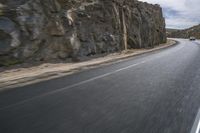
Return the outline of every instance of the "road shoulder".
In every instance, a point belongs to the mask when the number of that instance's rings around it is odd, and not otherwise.
[[[168,40],[168,42],[164,44],[162,44],[154,48],[150,49],[144,49],[123,51],[120,53],[116,53],[110,54],[104,57],[94,58],[90,60],[82,62],[74,63],[60,63],[54,64],[48,63],[42,64],[38,66],[35,66],[27,68],[18,68],[10,70],[8,70],[0,72],[0,91],[1,91],[17,87],[25,86],[31,84],[37,83],[43,81],[65,76],[68,75],[85,70],[111,64],[122,61],[131,57],[136,56],[143,54],[149,53],[163,49],[169,48],[170,47],[176,44],[176,41],[172,40]]]

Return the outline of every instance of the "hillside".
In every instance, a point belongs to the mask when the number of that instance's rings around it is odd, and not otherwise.
[[[125,1],[117,0],[108,1],[102,0],[25,0],[1,0],[0,5],[0,66],[29,61],[33,62],[40,61],[63,60],[65,61],[71,59],[76,61],[79,57],[119,51],[129,48],[143,48],[152,47],[166,41],[165,21],[163,17],[161,6],[135,1],[137,0],[123,0]]]
[[[200,24],[198,25],[197,25],[187,29],[174,31],[172,32],[167,32],[167,36],[171,38],[188,38],[192,36],[196,37],[196,38],[200,39]]]

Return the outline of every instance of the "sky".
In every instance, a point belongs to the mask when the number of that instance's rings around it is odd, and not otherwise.
[[[183,29],[191,27],[195,25],[200,24],[200,0],[140,0],[138,1],[143,1],[154,4],[158,4],[163,8],[163,12],[166,22],[166,27],[168,28],[179,29]]]

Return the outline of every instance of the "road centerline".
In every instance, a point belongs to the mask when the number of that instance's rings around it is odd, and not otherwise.
[[[6,109],[10,108],[11,107],[23,104],[36,99],[44,97],[50,95],[66,90],[82,85],[93,81],[99,79],[106,77],[119,72],[132,68],[139,65],[143,64],[147,62],[147,60],[145,61],[141,61],[141,62],[130,65],[129,66],[118,69],[111,72],[106,73],[92,78],[90,78],[86,80],[81,81],[77,83],[71,85],[58,89],[56,89],[56,90],[45,93],[38,96],[33,97],[22,101],[18,102],[14,104],[13,104],[0,108],[0,111]],[[150,61],[149,59],[148,61]]]
[[[165,53],[164,55],[157,57],[152,58],[154,59],[149,59],[141,61],[142,62],[135,63],[131,65],[115,70],[111,72],[106,73],[95,77],[90,78],[86,80],[81,81],[77,83],[71,84],[73,85],[66,86],[62,88],[57,89],[53,91],[47,92],[37,96],[35,96],[31,98],[23,100],[13,104],[11,104],[7,106],[0,108],[0,111],[14,106],[20,105],[26,103],[30,101],[32,101],[36,99],[44,97],[50,95],[66,90],[82,85],[93,81],[99,79],[103,78],[116,73],[126,70],[139,65],[143,64],[147,62],[149,62],[155,59],[162,58],[160,57],[166,56]],[[180,49],[176,50],[177,51]]]

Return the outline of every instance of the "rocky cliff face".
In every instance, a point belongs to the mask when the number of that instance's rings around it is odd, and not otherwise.
[[[143,48],[152,47],[166,41],[165,21],[162,15],[162,10],[159,5],[153,5],[136,1],[137,0],[17,0],[1,0],[0,5],[0,65],[13,64],[18,62],[30,60],[33,61],[40,61],[56,59],[64,60],[69,58],[76,59],[82,56],[88,56],[96,54],[106,53],[118,51],[129,48]]]
[[[194,26],[190,28],[183,30],[176,30],[172,32],[168,32],[167,36],[173,38],[188,38],[192,36],[198,38],[196,39],[200,39],[200,24],[195,26]]]

